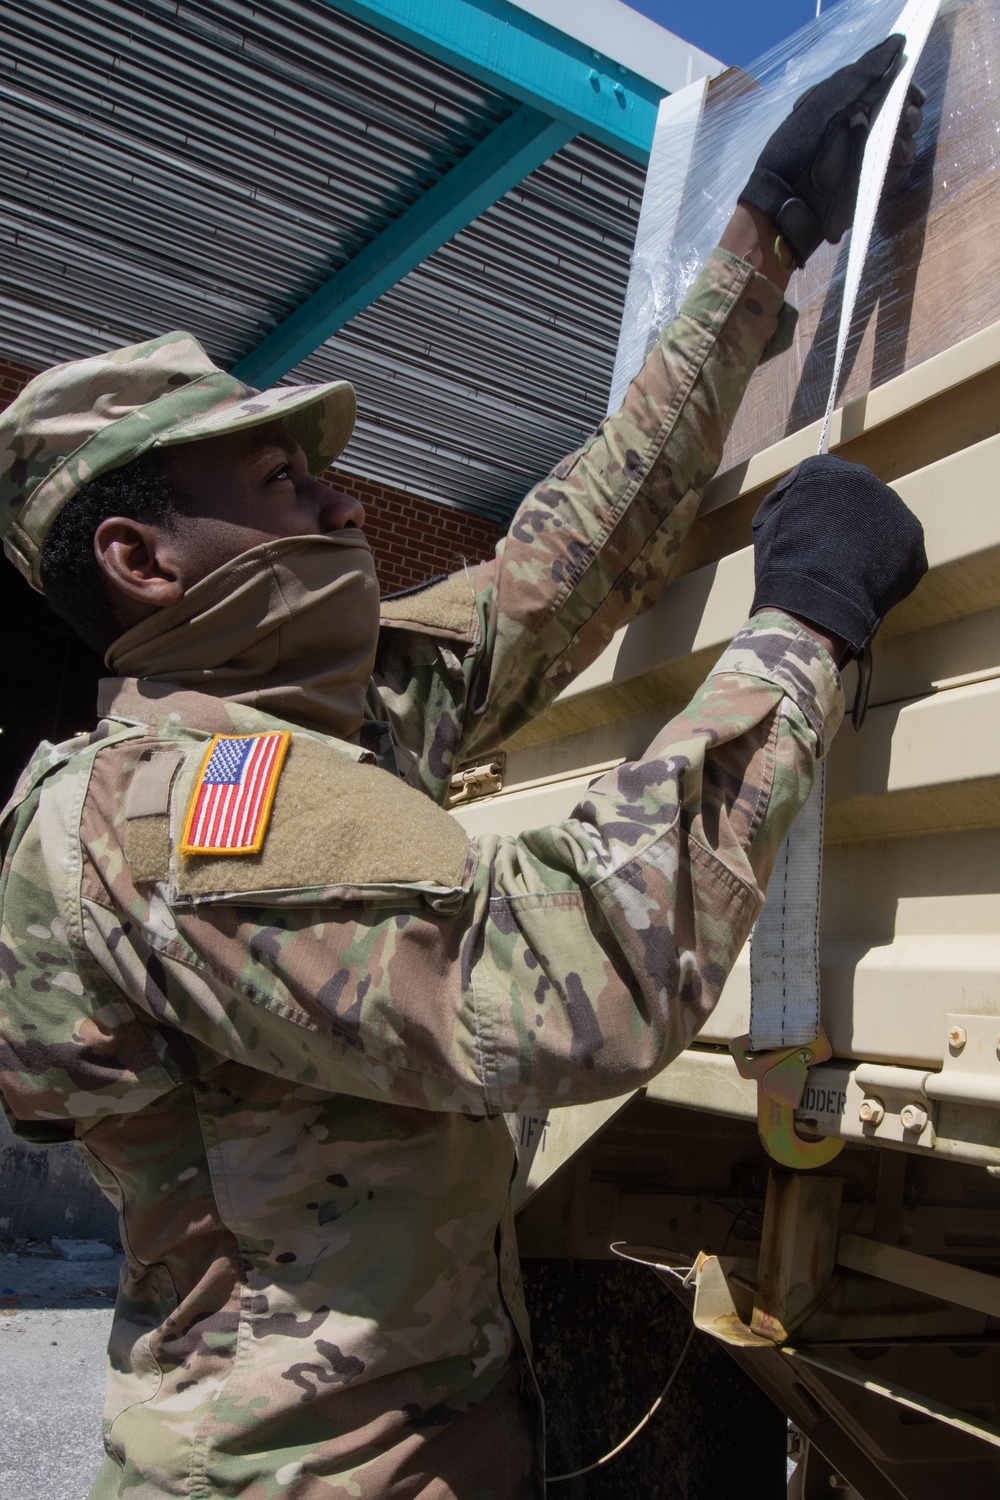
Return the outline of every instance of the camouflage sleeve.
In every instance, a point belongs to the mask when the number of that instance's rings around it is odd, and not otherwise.
[[[716,470],[729,429],[755,367],[775,334],[784,300],[779,289],[739,258],[719,249],[709,258],[675,320],[664,328],[617,412],[606,419],[578,451],[560,463],[524,500],[494,557],[470,576],[478,619],[475,646],[460,663],[450,655],[451,681],[433,681],[417,646],[411,676],[399,671],[397,642],[388,704],[414,783],[441,801],[451,769],[462,761],[488,754],[550,703],[557,693],[602,650],[616,630],[657,599],[694,518],[703,489]]]
[[[360,900],[318,902],[315,892],[260,893],[169,905],[124,886],[122,860],[104,845],[85,878],[80,924],[88,954],[128,999],[145,1032],[163,1032],[154,1050],[162,1071],[179,1080],[192,1059],[230,1059],[287,1079],[290,1084],[432,1110],[483,1113],[529,1104],[546,1107],[617,1095],[647,1080],[683,1048],[703,1025],[756,915],[778,845],[811,786],[816,756],[823,753],[843,711],[839,676],[814,639],[782,614],[758,616],[741,632],[686,710],[668,723],[643,757],[602,778],[566,822],[480,843],[475,871],[464,890],[426,901],[411,889]],[[135,1107],[108,1074],[87,1084],[85,1049],[75,1054],[75,1088],[89,1107],[98,1091],[105,1109]]]
[[[46,1145],[71,1140],[82,1124],[109,1114],[136,1112],[174,1088],[180,1082],[186,1058],[189,1076],[205,1063],[181,1034],[159,1029],[148,1008],[126,1005],[112,972],[89,953],[79,900],[73,899],[73,882],[79,871],[79,853],[63,840],[63,830],[51,828],[50,808],[33,798],[22,804],[7,831],[0,911],[0,1088],[9,1124],[16,1134]],[[87,780],[70,770],[72,797],[78,808]],[[53,841],[64,857],[51,859]],[[127,932],[129,919],[123,917],[119,925]]]
[[[686,709],[666,725],[642,758],[600,778],[568,822],[498,842],[492,853],[492,889],[486,961],[473,971],[473,983],[490,992],[489,1019],[493,1030],[486,1069],[490,1102],[506,1108],[585,1102],[641,1085],[679,1053],[703,1026],[759,911],[778,848],[812,787],[816,760],[825,753],[844,710],[837,668],[812,636],[777,611],[756,617],[739,633]]]

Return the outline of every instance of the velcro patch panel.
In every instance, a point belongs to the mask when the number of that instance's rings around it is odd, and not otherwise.
[[[210,743],[188,805],[180,851],[184,855],[238,855],[258,853],[263,844],[280,775],[291,736],[287,730],[253,735],[216,735]]]

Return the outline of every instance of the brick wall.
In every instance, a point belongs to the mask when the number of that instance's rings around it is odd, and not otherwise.
[[[468,515],[449,506],[388,487],[333,468],[326,473],[331,482],[360,499],[366,510],[365,532],[373,549],[383,593],[394,592],[456,568],[463,560],[474,564],[492,555],[496,543],[504,529],[493,522]]]
[[[473,564],[489,556],[504,529],[492,522],[467,515],[449,506],[404,492],[336,468],[326,474],[330,481],[360,499],[366,510],[366,533],[371,543],[383,593],[395,592],[457,567],[463,559]],[[0,409],[9,404],[36,371],[0,356]]]
[[[9,404],[32,376],[36,372],[16,362],[0,357],[0,409]]]

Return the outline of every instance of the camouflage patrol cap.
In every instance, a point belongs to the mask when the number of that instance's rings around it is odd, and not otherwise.
[[[35,377],[0,417],[0,534],[8,557],[40,592],[39,559],[47,535],[59,511],[85,484],[157,447],[177,445],[283,419],[304,450],[312,472],[319,472],[336,458],[349,440],[355,420],[355,393],[349,382],[284,386],[258,392],[216,366],[195,338],[179,330],[152,340],[57,366]]]

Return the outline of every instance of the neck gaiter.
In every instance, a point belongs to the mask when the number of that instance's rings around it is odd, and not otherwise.
[[[107,665],[118,675],[161,681],[244,704],[344,740],[356,741],[364,715],[364,699],[374,661],[379,621],[379,589],[369,545],[361,532],[351,528],[331,535],[286,538],[268,542],[243,553],[192,586],[178,605],[148,617],[116,640],[106,654]]]

